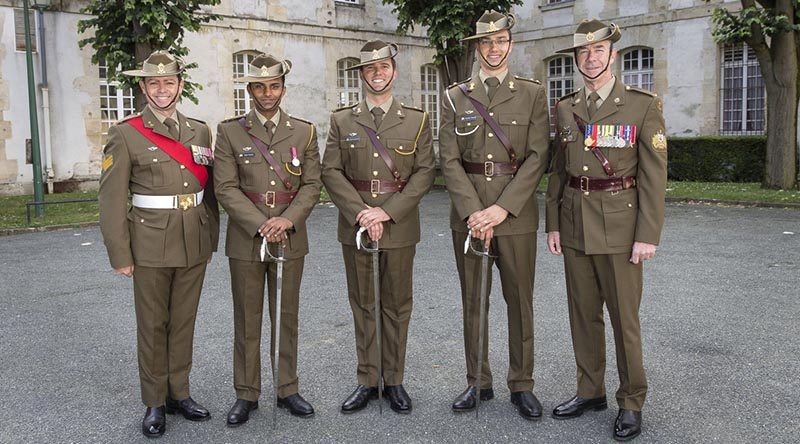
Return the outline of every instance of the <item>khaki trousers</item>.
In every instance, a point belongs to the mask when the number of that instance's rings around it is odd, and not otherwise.
[[[408,329],[412,308],[412,286],[413,262],[416,246],[395,248],[379,252],[379,263],[382,317],[382,344],[383,378],[385,385],[400,385],[403,381]],[[358,383],[372,388],[378,385],[377,346],[375,335],[374,297],[372,263],[372,254],[357,250],[355,246],[342,245],[350,305],[353,313],[358,364],[357,371]]]
[[[277,264],[272,262],[254,262],[229,258],[233,303],[234,327],[234,386],[237,398],[252,401],[258,400],[261,390],[261,344],[265,279],[268,287],[268,307],[270,320],[274,320],[276,295]],[[278,397],[283,398],[298,392],[298,380],[297,376],[299,293],[304,264],[304,258],[285,261],[283,270],[280,342],[280,357],[278,377]],[[274,323],[270,321],[270,360],[274,361]]]
[[[536,232],[527,234],[499,236],[492,238],[492,254],[498,257],[489,259],[486,306],[482,308],[487,314],[487,326],[484,331],[482,378],[482,389],[492,388],[492,375],[488,359],[489,330],[488,319],[489,298],[492,281],[491,271],[493,265],[497,265],[499,271],[504,299],[507,307],[509,363],[507,382],[510,392],[533,390],[534,344],[533,298],[536,246]],[[452,231],[456,263],[461,285],[465,352],[467,373],[467,385],[474,386],[476,382],[479,334],[480,304],[481,257],[471,253],[464,254],[463,246],[468,233]]]
[[[635,265],[629,262],[630,254],[586,255],[580,251],[563,247],[571,332],[577,368],[577,395],[588,399],[606,395],[604,382],[606,361],[605,352],[605,330],[603,312],[603,303],[607,308],[614,335],[620,386],[615,396],[620,408],[641,411],[647,393],[647,385],[643,362],[639,316],[643,279],[642,263]]]
[[[177,400],[189,398],[189,375],[192,364],[193,337],[197,310],[207,263],[204,261],[197,265],[181,268],[135,266],[133,277],[135,306],[137,325],[137,347],[142,401],[148,407],[158,407],[164,405],[167,397]]]

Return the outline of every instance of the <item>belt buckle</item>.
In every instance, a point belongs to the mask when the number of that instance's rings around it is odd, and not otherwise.
[[[178,207],[185,211],[196,206],[196,194],[181,194],[176,196],[177,203],[177,207]]]
[[[487,161],[485,162],[484,163],[484,175],[488,177],[494,176],[494,162],[492,161]]]
[[[268,207],[273,208],[275,207],[276,196],[275,191],[267,191],[265,194],[265,203]]]
[[[379,179],[373,179],[371,180],[370,181],[370,192],[373,194],[380,194],[381,184]]]
[[[579,187],[580,191],[587,193],[590,191],[589,188],[589,177],[587,176],[580,176],[580,182]]]

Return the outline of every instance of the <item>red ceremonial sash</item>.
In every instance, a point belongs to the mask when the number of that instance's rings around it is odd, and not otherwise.
[[[154,132],[152,129],[144,126],[143,120],[140,116],[126,121],[132,126],[142,135],[161,149],[177,162],[184,166],[195,176],[202,187],[205,188],[208,178],[208,172],[205,166],[196,164],[193,159],[192,153],[186,146],[179,142]]]

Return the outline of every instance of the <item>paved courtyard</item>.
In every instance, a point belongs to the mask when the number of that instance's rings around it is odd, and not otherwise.
[[[505,309],[496,272],[490,316],[490,354],[496,399],[482,403],[480,415],[451,413],[450,403],[465,388],[460,298],[448,224],[449,199],[445,191],[435,190],[422,201],[423,239],[416,252],[414,309],[410,326],[405,385],[415,404],[412,414],[399,416],[386,407],[381,417],[376,402],[360,413],[343,416],[338,407],[355,386],[355,351],[352,318],[346,295],[343,261],[335,237],[337,210],[327,203],[317,206],[310,219],[311,246],[301,295],[299,371],[301,393],[316,407],[314,418],[298,419],[280,410],[277,430],[272,429],[270,402],[272,398],[269,369],[264,368],[262,404],[247,424],[234,430],[225,427],[225,416],[235,397],[232,386],[232,309],[227,259],[219,252],[209,266],[197,321],[191,395],[211,410],[213,417],[208,423],[193,423],[171,415],[162,443],[337,442],[477,442],[608,443],[616,410],[617,375],[610,326],[607,322],[609,409],[568,421],[553,421],[548,411],[575,393],[575,369],[570,340],[562,260],[546,252],[542,225],[539,236],[535,299],[535,392],[548,414],[539,422],[528,422],[517,415],[504,380],[507,367]],[[662,244],[655,259],[645,265],[645,291],[641,312],[646,370],[650,387],[644,413],[644,430],[637,442],[798,442],[800,423],[795,407],[800,384],[800,210],[668,204]],[[111,273],[98,227],[0,237],[0,397],[4,411],[0,429],[0,443],[145,442],[138,428],[144,409],[139,399],[132,283]]]

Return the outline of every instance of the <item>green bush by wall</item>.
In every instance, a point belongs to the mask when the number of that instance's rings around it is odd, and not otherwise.
[[[669,157],[668,176],[670,180],[687,181],[720,182],[761,182],[764,176],[765,168],[766,136],[714,136],[712,137],[668,137]]]

